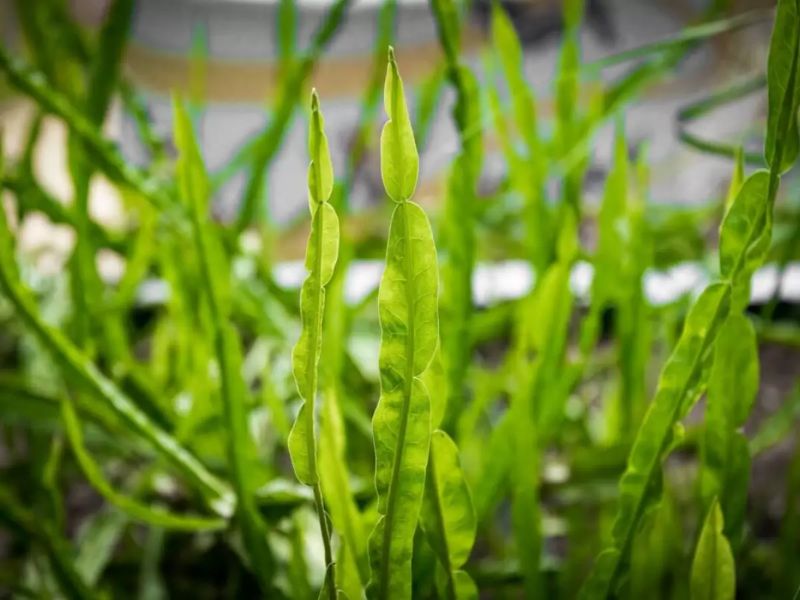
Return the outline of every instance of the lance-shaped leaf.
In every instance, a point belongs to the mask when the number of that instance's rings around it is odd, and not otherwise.
[[[622,282],[622,274],[619,268],[619,261],[625,257],[626,235],[628,230],[626,220],[628,208],[628,152],[623,124],[620,120],[617,125],[614,148],[614,165],[608,176],[598,219],[598,239],[594,265],[595,275],[592,280],[592,307],[601,310],[608,302],[616,300],[621,292]]]
[[[338,588],[348,592],[352,596],[352,588],[357,587],[361,589],[368,579],[367,556],[366,546],[367,538],[362,519],[352,494],[345,455],[346,447],[346,439],[339,398],[333,385],[327,385],[324,390],[324,398],[319,446],[319,475],[326,504],[333,527],[341,537],[340,557],[336,566],[336,582]]]
[[[416,187],[419,168],[419,159],[404,94],[402,81],[398,71],[393,49],[389,48],[389,65],[384,86],[384,106],[389,119],[384,126],[381,136],[381,173],[384,186],[390,198],[396,202],[402,202],[411,198]]]
[[[420,206],[406,200],[413,194],[418,162],[394,54],[390,52],[385,91],[387,112],[390,118],[382,134],[382,162],[383,178],[389,195],[397,204],[392,215],[387,244],[386,265],[379,289],[379,314],[381,330],[381,342],[379,359],[381,396],[373,417],[373,431],[376,460],[376,483],[379,519],[370,541],[370,560],[373,574],[367,593],[372,598],[409,598],[411,594],[411,562],[413,543],[424,487],[430,437],[430,401],[427,390],[419,378],[432,359],[438,340],[438,273],[436,251],[429,221]]]
[[[538,131],[535,97],[524,76],[522,47],[511,20],[499,4],[495,2],[492,12],[492,41],[508,85],[516,129],[523,138],[527,156],[518,156],[511,139],[504,125],[505,116],[499,106],[499,98],[493,86],[489,86],[489,97],[496,124],[509,167],[509,176],[513,183],[513,187],[525,193],[525,208],[523,216],[527,232],[526,243],[534,269],[542,273],[551,259],[553,238],[550,212],[543,193],[543,185],[546,167]]]
[[[339,243],[339,228],[337,215],[328,201],[332,192],[333,174],[323,118],[319,110],[318,99],[315,92],[312,96],[312,112],[309,136],[309,152],[312,158],[308,171],[309,202],[312,215],[312,226],[306,251],[306,267],[308,275],[301,289],[300,310],[302,324],[300,337],[293,351],[292,359],[293,371],[298,391],[304,402],[289,436],[288,445],[296,475],[301,482],[311,486],[318,483],[316,464],[316,443],[314,433],[314,408],[318,378],[318,366],[321,349],[325,286],[331,278],[336,263]]]
[[[514,116],[519,131],[525,140],[528,152],[532,158],[538,153],[539,145],[536,112],[536,103],[531,89],[524,78],[522,46],[510,18],[498,3],[493,3],[491,28],[493,44],[498,54],[510,92]]]
[[[558,70],[556,77],[556,124],[555,141],[557,152],[562,156],[571,150],[577,136],[576,125],[579,91],[580,47],[578,27],[582,16],[583,0],[570,0],[565,2],[563,7],[565,30],[560,50]],[[575,165],[579,168],[569,175],[573,177],[581,173],[580,165]]]
[[[772,212],[785,157],[797,158],[797,132],[795,95],[798,43],[797,0],[783,0],[779,5],[770,53],[768,69],[771,74],[773,93],[770,98],[767,142],[765,150],[772,171],[753,174],[742,186],[722,225],[720,255],[722,281],[709,285],[695,303],[687,318],[681,338],[662,372],[655,397],[641,425],[628,459],[628,466],[620,482],[620,496],[611,545],[599,555],[595,565],[581,592],[581,598],[607,598],[613,595],[626,571],[633,536],[647,508],[658,495],[661,461],[670,444],[674,426],[691,406],[702,377],[703,363],[716,337],[717,331],[730,312],[731,305],[740,310],[748,297],[745,293],[753,270],[762,262],[771,237]],[[787,68],[783,54],[789,52],[792,62]],[[773,101],[776,93],[783,97],[780,102]]]
[[[453,65],[458,62],[458,55],[460,47],[460,27],[459,18],[455,3],[451,0],[432,0],[430,4],[436,23],[440,44],[444,50],[447,62]]]
[[[714,365],[710,374],[708,393],[709,410],[720,408],[720,414],[730,426],[737,428],[744,425],[750,413],[758,390],[759,374],[759,366],[757,358],[757,341],[755,331],[749,319],[742,314],[734,314],[729,317],[719,332],[715,350]],[[716,405],[714,400],[720,400],[722,404]]]
[[[690,589],[690,596],[692,600],[732,600],[735,596],[735,568],[733,555],[728,541],[723,533],[724,522],[719,503],[715,500],[712,504],[704,523],[696,548],[691,570]]]
[[[592,571],[581,591],[581,598],[607,598],[613,596],[621,577],[626,570],[634,535],[642,518],[652,503],[658,499],[661,477],[661,462],[672,441],[674,426],[687,412],[697,395],[696,390],[702,383],[703,367],[716,333],[729,309],[730,287],[723,283],[716,283],[709,286],[698,298],[687,316],[680,339],[661,373],[655,397],[643,420],[628,458],[628,465],[619,485],[620,491],[619,505],[612,531],[612,544],[600,554]]]
[[[759,369],[756,334],[748,318],[739,312],[729,316],[719,333],[715,346],[714,361],[709,380],[702,451],[702,471],[701,484],[703,495],[706,499],[718,496],[726,521],[725,535],[734,543],[738,542],[743,524],[749,475],[750,457],[746,439],[737,431],[747,420],[758,390]]]
[[[311,115],[309,133],[309,152],[311,159],[308,170],[309,205],[312,218],[312,226],[306,251],[306,267],[308,275],[302,287],[300,301],[301,333],[292,355],[293,372],[298,391],[303,401],[295,423],[289,434],[288,447],[297,478],[302,482],[313,487],[316,506],[325,553],[326,575],[321,595],[332,599],[336,599],[335,572],[332,554],[330,528],[324,508],[317,466],[317,442],[315,430],[315,402],[318,390],[319,362],[321,352],[325,296],[325,286],[333,275],[339,249],[339,227],[336,212],[328,202],[333,191],[333,170],[317,94],[313,90],[311,101]]]
[[[421,524],[426,535],[444,570],[445,576],[445,597],[452,599],[475,597],[470,594],[470,586],[463,579],[469,579],[469,575],[460,570],[470,554],[474,541],[476,529],[475,515],[470,494],[461,468],[457,446],[445,432],[438,430],[432,433],[427,476],[421,516]]]
[[[763,170],[755,173],[746,179],[725,217],[721,226],[719,248],[720,274],[724,278],[732,281],[735,304],[741,308],[749,301],[750,280],[755,270],[763,261],[769,248],[772,225],[772,204],[769,197],[770,174]]]
[[[472,347],[469,335],[472,311],[472,276],[475,260],[475,218],[478,182],[482,152],[480,87],[473,73],[459,62],[460,36],[460,18],[453,0],[432,0],[431,7],[435,18],[440,44],[445,51],[448,79],[456,94],[456,100],[452,113],[459,135],[461,149],[453,163],[447,181],[447,190],[440,226],[441,235],[439,249],[444,258],[441,266],[443,289],[441,305],[441,346],[443,363],[446,367],[447,389],[442,388],[443,395],[435,394],[432,399],[437,407],[446,401],[446,427],[450,427],[455,415],[460,414],[464,401],[466,376],[472,353]],[[433,427],[437,428],[441,421],[433,419]]]
[[[768,116],[765,146],[765,157],[771,168],[780,173],[788,169],[796,160],[799,148],[797,114],[800,101],[800,84],[798,48],[800,47],[800,2],[796,0],[779,0],[771,40],[767,69],[768,97]]]

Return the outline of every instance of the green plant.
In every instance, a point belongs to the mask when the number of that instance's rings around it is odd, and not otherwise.
[[[336,598],[334,566],[331,549],[331,537],[325,511],[317,464],[317,439],[315,423],[315,401],[318,391],[318,365],[322,341],[325,289],[335,270],[339,244],[339,226],[335,211],[328,202],[333,190],[333,170],[316,92],[312,92],[309,152],[312,158],[308,173],[309,203],[312,214],[312,227],[306,254],[306,267],[310,273],[301,290],[301,309],[302,331],[292,355],[293,371],[303,403],[288,438],[288,445],[297,478],[304,484],[312,486],[322,534],[327,568],[326,583],[331,598]]]
[[[370,539],[370,558],[373,576],[367,593],[374,598],[408,597],[411,593],[411,562],[414,535],[424,489],[431,431],[431,397],[420,377],[431,362],[438,342],[438,269],[431,227],[421,207],[410,200],[416,188],[419,168],[419,159],[397,64],[390,48],[384,95],[385,108],[389,118],[381,134],[381,173],[388,197],[395,203],[387,241],[386,265],[379,291],[381,334],[380,364],[381,396],[373,416],[373,430],[375,449],[375,474],[379,519]]]
[[[564,2],[563,32],[552,90],[533,89],[526,78],[526,48],[500,3],[488,11],[488,45],[479,66],[466,55],[468,8],[450,0],[432,0],[430,8],[442,54],[408,103],[392,43],[402,4],[386,0],[379,7],[369,73],[345,157],[325,134],[322,99],[310,90],[310,111],[302,99],[351,2],[339,0],[325,11],[307,49],[300,49],[302,6],[281,1],[276,22],[278,98],[263,127],[214,173],[208,173],[193,123],[210,107],[203,96],[206,49],[202,30],[193,37],[188,109],[176,91],[173,110],[174,159],[147,116],[146,101],[121,67],[133,2],[115,0],[96,35],[76,25],[60,0],[15,3],[26,47],[19,55],[0,47],[0,67],[9,83],[36,104],[17,153],[0,152],[0,184],[9,197],[0,213],[0,519],[9,543],[0,548],[0,594],[51,598],[162,597],[375,598],[720,598],[792,595],[800,558],[800,453],[791,449],[800,408],[796,379],[797,309],[775,292],[764,307],[752,304],[754,274],[768,262],[787,272],[797,258],[795,184],[788,172],[798,155],[800,20],[797,0],[778,2],[766,73],[714,92],[678,110],[678,137],[697,150],[734,159],[729,190],[694,207],[658,206],[650,201],[650,174],[661,165],[628,133],[627,108],[662,77],[680,81],[679,61],[710,38],[772,18],[771,10],[728,15],[719,2],[679,34],[587,64],[581,58],[582,1]],[[290,235],[264,216],[268,171],[299,114],[308,123],[308,207],[292,227],[308,229],[302,286],[280,284]],[[769,98],[763,156],[735,140],[707,140],[689,128],[708,111],[765,87]],[[64,203],[37,176],[36,149],[53,117],[66,125],[72,201]],[[25,227],[42,217],[77,234],[64,268],[47,275],[26,247]],[[101,130],[115,93],[149,153],[146,164],[131,165]],[[688,263],[709,277],[705,289],[656,303],[648,292],[647,279]],[[118,230],[96,221],[89,209],[90,181],[102,175],[118,189],[125,226]],[[229,223],[216,219],[211,203],[218,188],[239,172],[247,174],[239,212]],[[587,175],[606,168],[595,159],[595,135],[609,124],[615,130],[611,158],[596,205]],[[368,179],[376,151],[387,202],[361,210],[352,198]],[[510,298],[483,299],[485,273],[497,268],[499,284],[530,272],[530,284]],[[379,257],[384,270],[378,288],[352,298],[353,275]],[[449,97],[455,146],[439,148],[432,124]],[[417,190],[428,156],[449,161],[434,193]],[[104,276],[98,260],[112,253],[124,264],[118,281]],[[602,69],[635,61],[633,67],[610,81]],[[387,120],[377,136],[381,90]],[[592,283],[576,285],[590,266]],[[499,165],[496,181],[484,176]]]

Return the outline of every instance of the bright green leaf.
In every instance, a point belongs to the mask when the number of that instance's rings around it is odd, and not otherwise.
[[[308,184],[310,203],[317,204],[329,201],[333,188],[333,169],[329,150],[327,137],[324,130],[324,119],[319,108],[319,99],[317,93],[312,91],[311,118],[309,130],[309,153],[311,160],[308,169]]]
[[[763,261],[769,248],[769,243],[771,238],[772,208],[769,204],[768,192],[770,183],[770,174],[765,171],[758,171],[746,179],[725,217],[720,230],[720,273],[723,278],[730,279],[734,287],[734,296],[742,305],[749,300],[749,281],[754,271]]]
[[[429,221],[421,207],[408,200],[415,187],[418,168],[418,159],[393,52],[390,51],[389,66],[385,88],[385,103],[390,120],[384,128],[381,147],[381,160],[385,186],[390,197],[397,203],[392,216],[387,243],[386,263],[378,294],[381,341],[379,356],[381,395],[373,416],[373,434],[376,460],[375,473],[379,519],[370,539],[370,557],[372,576],[367,592],[369,597],[381,599],[409,598],[411,594],[411,563],[414,537],[423,494],[431,431],[431,414],[429,393],[419,378],[432,360],[438,341],[438,271],[436,251]]]
[[[714,501],[705,520],[695,552],[691,570],[691,576],[690,595],[692,600],[732,600],[735,596],[735,566],[730,546],[723,533],[723,516],[718,502]]]
[[[381,171],[383,183],[389,197],[396,202],[404,202],[412,197],[417,183],[419,168],[419,159],[403,90],[403,85],[394,56],[394,51],[390,48],[389,61],[384,88],[384,106],[389,119],[384,126],[381,136]]]
[[[456,571],[467,561],[474,542],[476,527],[475,515],[469,491],[462,472],[457,447],[450,437],[444,431],[438,430],[432,434],[427,476],[421,515],[421,523],[430,543],[446,572],[447,587],[454,592],[447,597],[465,598],[457,595],[459,590],[458,579],[463,579],[466,574],[456,576]]]

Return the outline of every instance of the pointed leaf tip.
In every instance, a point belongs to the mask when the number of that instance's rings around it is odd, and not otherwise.
[[[312,88],[311,95],[311,110],[315,112],[319,110],[319,97],[316,88]]]

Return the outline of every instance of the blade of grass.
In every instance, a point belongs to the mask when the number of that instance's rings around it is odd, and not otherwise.
[[[45,112],[53,114],[63,120],[70,130],[80,139],[90,152],[97,167],[101,170],[112,180],[129,187],[150,201],[167,215],[174,204],[171,195],[163,185],[141,170],[129,165],[120,154],[113,144],[106,140],[91,122],[66,96],[49,86],[44,76],[8,53],[6,49],[0,46],[0,70],[4,71],[11,84],[23,93],[31,97]]]
[[[719,35],[732,32],[773,19],[774,9],[758,9],[748,11],[735,15],[683,28],[678,34],[613,54],[585,64],[583,69],[589,72],[594,72],[629,61],[648,57],[653,54],[671,50],[692,43],[706,40]]]
[[[249,435],[245,402],[246,392],[241,372],[241,351],[237,333],[229,323],[228,309],[230,298],[228,266],[224,262],[221,241],[213,235],[208,223],[209,185],[199,149],[189,117],[182,103],[174,99],[175,137],[179,154],[178,169],[179,187],[184,201],[190,209],[195,247],[200,264],[201,288],[208,306],[213,330],[214,350],[220,374],[220,394],[226,431],[225,448],[237,501],[236,514],[251,568],[264,595],[268,596],[273,593],[274,558],[267,542],[265,523],[257,509],[252,478],[248,472],[252,440]]]
[[[290,66],[295,57],[297,42],[298,9],[295,0],[280,0],[278,11],[278,16],[276,22],[276,36],[278,40],[278,57],[281,64],[281,70],[285,74]]]
[[[762,75],[757,75],[742,82],[736,83],[724,89],[685,106],[679,110],[676,118],[678,126],[678,138],[691,147],[699,151],[729,157],[736,157],[739,151],[738,146],[704,138],[689,131],[688,126],[691,122],[711,112],[717,108],[740,99],[758,91],[766,86],[766,78]],[[764,165],[764,159],[762,153],[748,152],[743,152],[744,160],[748,164],[760,167]]]
[[[90,299],[100,297],[102,286],[96,266],[96,248],[92,245],[93,237],[89,234],[91,226],[89,211],[89,189],[92,173],[90,159],[73,133],[69,142],[69,166],[72,178],[74,194],[74,209],[76,216],[76,241],[71,260],[72,268],[70,286],[76,335],[75,340],[91,358],[94,352],[92,322],[88,303]],[[119,76],[121,61],[133,14],[133,0],[114,0],[108,8],[107,17],[100,31],[98,47],[89,70],[84,110],[89,120],[99,130],[105,119]]]
[[[46,324],[36,307],[32,294],[20,284],[13,253],[12,236],[5,218],[4,210],[0,212],[0,288],[27,329],[38,339],[68,376],[107,405],[131,430],[146,440],[163,456],[167,459],[208,498],[214,509],[224,515],[230,511],[228,488],[206,469],[197,458],[182,446],[170,435],[151,421],[131,399],[122,392],[115,383],[105,377],[87,357],[58,330]]]
[[[89,451],[85,446],[80,424],[71,400],[66,398],[62,401],[61,412],[66,434],[75,457],[82,471],[93,488],[109,502],[136,521],[163,528],[184,531],[213,531],[225,528],[227,523],[224,519],[211,517],[179,515],[157,507],[147,505],[116,490],[113,485],[104,477],[101,467],[94,461]]]
[[[296,61],[282,83],[277,104],[269,124],[257,137],[248,161],[249,178],[243,196],[238,216],[235,225],[235,231],[240,232],[252,223],[262,208],[260,204],[264,202],[264,188],[268,168],[281,144],[290,121],[294,113],[301,92],[321,55],[337,31],[347,12],[352,0],[337,0],[330,7],[315,33],[309,47],[302,58]]]
[[[546,168],[542,141],[540,140],[535,97],[524,76],[522,47],[511,20],[498,3],[492,7],[492,43],[511,97],[511,112],[517,132],[523,138],[525,154],[521,155],[516,149],[507,127],[505,114],[496,91],[490,86],[489,96],[496,128],[500,134],[501,141],[508,166],[511,185],[523,194],[524,204],[522,219],[525,225],[525,243],[529,258],[536,273],[543,273],[553,256],[554,236],[551,232],[552,217],[545,201],[543,185]]]
[[[480,123],[482,118],[478,83],[473,73],[459,60],[460,44],[460,21],[453,0],[431,0],[431,8],[435,18],[439,40],[446,57],[446,71],[449,82],[456,93],[456,102],[451,113],[459,134],[461,148],[453,164],[448,180],[442,219],[440,226],[443,252],[442,269],[443,292],[441,302],[441,350],[447,376],[445,419],[442,428],[452,431],[455,417],[462,411],[466,395],[466,374],[472,355],[469,339],[470,319],[472,312],[472,280],[475,261],[475,218],[478,182],[481,170],[482,136],[467,136],[467,132]]]

